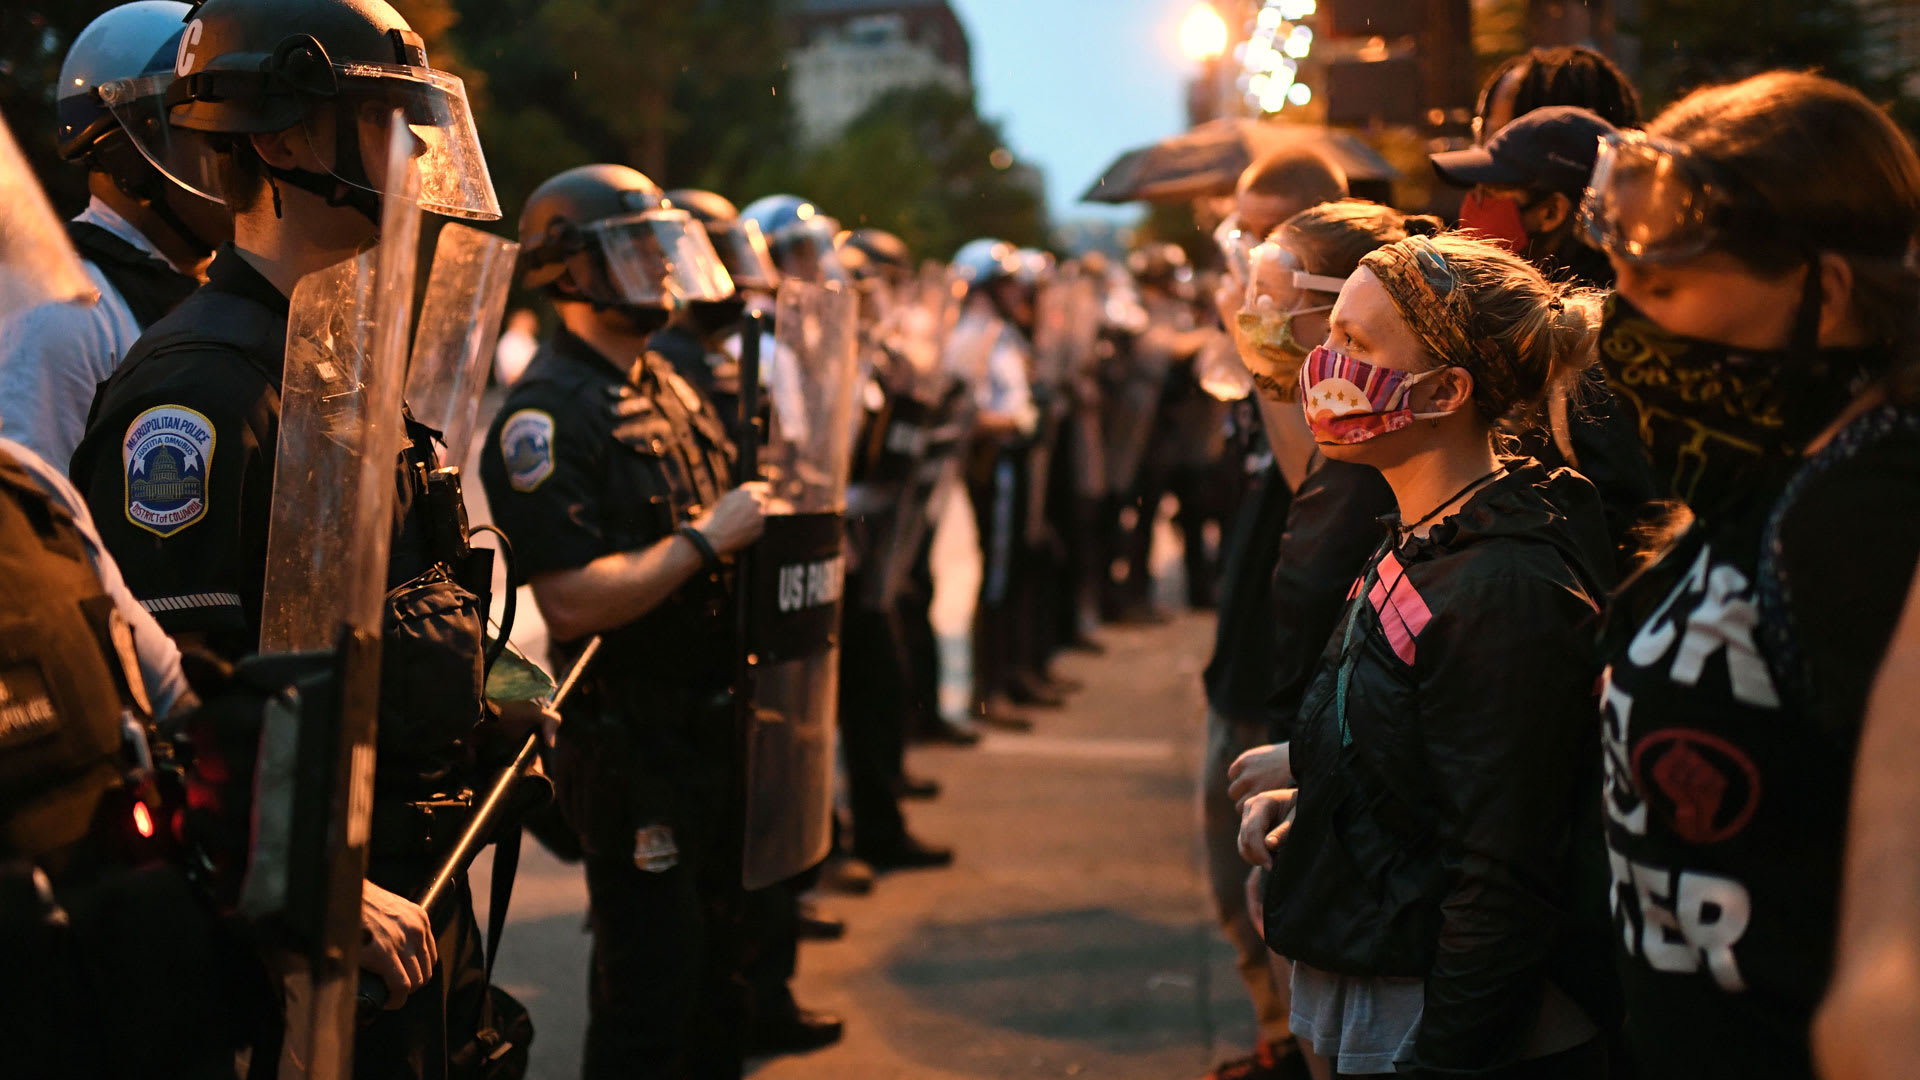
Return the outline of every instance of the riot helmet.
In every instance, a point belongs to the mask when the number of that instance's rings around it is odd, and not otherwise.
[[[206,0],[193,10],[181,36],[171,74],[116,81],[101,88],[101,96],[154,164],[178,183],[220,202],[242,193],[245,157],[268,178],[312,192],[332,205],[353,207],[377,222],[379,194],[393,185],[373,173],[383,171],[389,126],[397,110],[415,137],[420,208],[446,215],[493,221],[501,215],[461,79],[430,67],[421,38],[385,0]],[[277,166],[258,161],[245,136],[301,129],[325,171]]]
[[[836,238],[836,247],[851,276],[858,281],[864,276],[877,277],[895,286],[901,286],[912,280],[916,271],[910,248],[896,234],[877,228],[864,227],[840,233]]]
[[[171,81],[179,44],[192,8],[179,0],[138,0],[107,10],[89,24],[74,41],[63,62],[57,84],[56,145],[63,160],[83,162],[89,170],[105,174],[123,194],[143,205],[201,257],[211,252],[219,241],[218,210],[193,206],[183,200],[204,200],[197,192],[172,182],[142,155],[131,136],[102,99],[101,86],[123,80],[141,80],[159,95]],[[196,227],[176,206],[175,199],[203,221]]]
[[[952,278],[971,289],[983,289],[995,281],[1014,277],[1019,270],[1018,251],[1012,244],[994,238],[982,238],[967,242],[956,253],[949,266]]]
[[[686,211],[703,226],[736,288],[771,292],[778,287],[780,275],[758,221],[743,217],[731,201],[712,191],[683,188],[667,192],[666,199],[672,207]]]
[[[596,309],[621,312],[635,329],[658,329],[671,311],[689,302],[725,300],[734,293],[734,285],[700,222],[684,210],[671,207],[660,188],[642,173],[622,165],[600,164],[572,168],[547,180],[530,195],[519,221],[521,284],[529,288],[544,288],[553,299],[586,301]]]
[[[775,263],[784,275],[819,284],[847,281],[847,275],[835,252],[834,240],[839,228],[838,222],[821,211],[813,203],[794,195],[781,194],[766,196],[751,203],[740,212],[743,219],[754,221],[768,242]]]

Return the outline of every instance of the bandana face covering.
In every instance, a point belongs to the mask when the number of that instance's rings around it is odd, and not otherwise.
[[[1795,461],[1805,448],[1892,359],[1888,347],[1750,350],[1667,332],[1617,294],[1609,300],[1598,341],[1599,359],[1610,389],[1636,408],[1640,438],[1652,456],[1656,478],[1667,486],[1667,494],[1701,510],[1741,486],[1742,477],[1775,475],[1767,466]]]
[[[1371,365],[1322,346],[1309,353],[1299,375],[1305,417],[1317,443],[1324,445],[1353,445],[1405,428],[1417,419],[1435,419],[1449,415],[1453,411],[1415,412],[1408,403],[1411,388],[1420,381],[1448,368],[1438,368],[1416,373]]]

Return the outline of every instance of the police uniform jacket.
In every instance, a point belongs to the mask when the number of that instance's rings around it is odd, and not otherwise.
[[[616,363],[564,328],[542,348],[497,414],[483,449],[481,473],[495,521],[514,538],[516,564],[522,580],[586,565],[601,556],[650,547],[712,506],[730,486],[734,451],[723,423],[705,398],[659,354],[649,352],[626,364]],[[710,573],[688,582],[648,614],[603,635],[607,644],[565,711],[560,759],[578,765],[554,770],[563,808],[590,850],[632,842],[634,828],[658,821],[681,827],[710,816],[728,776],[729,697],[735,649],[726,578]],[[556,669],[566,667],[583,642],[555,642],[552,659]]]
[[[258,646],[289,301],[228,244],[209,266],[209,283],[148,329],[95,399],[87,430],[70,469],[129,588],[168,633],[201,635],[210,649],[230,658],[251,654]],[[421,427],[410,424],[415,442],[395,463],[398,490],[389,571],[377,786],[389,791],[402,781],[401,765],[415,774],[408,786],[444,769],[447,746],[470,733],[481,716],[480,618],[476,598],[434,567],[428,552],[417,465],[433,453]]]

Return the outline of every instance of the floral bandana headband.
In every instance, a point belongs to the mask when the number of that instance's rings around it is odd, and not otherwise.
[[[1325,445],[1352,445],[1407,427],[1415,420],[1443,417],[1451,412],[1416,412],[1407,404],[1412,387],[1430,375],[1445,371],[1444,367],[1416,373],[1376,366],[1322,346],[1313,349],[1300,369],[1299,380],[1305,417],[1316,442]]]
[[[1518,359],[1490,335],[1474,334],[1464,295],[1457,293],[1458,280],[1446,257],[1428,237],[1414,235],[1366,254],[1359,265],[1374,273],[1405,322],[1441,366],[1461,366],[1477,376],[1481,372],[1511,376]]]

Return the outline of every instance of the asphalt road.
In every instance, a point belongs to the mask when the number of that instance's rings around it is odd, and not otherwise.
[[[804,945],[795,990],[802,1004],[843,1014],[849,1027],[841,1045],[812,1054],[758,1062],[752,1074],[764,1080],[1046,1077],[1161,1078],[1193,1076],[1252,1042],[1252,1017],[1235,977],[1230,952],[1214,932],[1199,872],[1194,784],[1201,739],[1197,677],[1210,641],[1210,619],[1186,615],[1164,627],[1108,631],[1106,657],[1065,659],[1060,670],[1089,684],[1064,711],[1039,715],[1034,734],[992,736],[978,749],[917,749],[911,767],[943,782],[943,798],[910,807],[914,831],[959,850],[954,868],[886,876],[869,898],[826,897],[823,904],[851,924],[845,941]],[[576,1075],[585,1015],[585,892],[580,873],[527,846],[497,976],[534,1014],[533,1077],[556,1080]],[[473,886],[485,898],[484,872]]]
[[[1087,684],[1062,712],[1038,713],[1035,733],[995,735],[975,749],[915,749],[909,767],[944,784],[943,798],[908,808],[915,833],[958,849],[951,869],[887,876],[869,898],[825,897],[822,905],[851,924],[845,941],[804,945],[795,990],[803,1005],[840,1013],[848,1023],[844,1042],[815,1054],[754,1062],[749,1069],[760,1080],[1043,1077],[1196,1078],[1218,1059],[1243,1054],[1253,1039],[1253,1017],[1236,979],[1230,950],[1215,932],[1201,876],[1195,786],[1203,733],[1198,675],[1211,646],[1212,618],[1186,614],[1163,626],[1106,630],[1107,655],[1064,657],[1057,670]],[[531,1075],[540,1080],[577,1077],[586,1006],[585,888],[581,873],[527,844],[496,979],[531,1009],[536,1026]],[[935,556],[941,586],[935,621],[948,631],[964,627],[978,566],[969,565],[970,521],[946,526]],[[516,642],[538,659],[544,652],[544,631],[524,591]],[[957,670],[946,681],[964,687],[964,635],[947,642]],[[483,856],[472,886],[485,911],[487,859]],[[486,519],[476,480],[469,495],[476,519]],[[1162,580],[1161,596],[1178,596],[1177,582]],[[1161,544],[1159,565],[1178,564]]]

